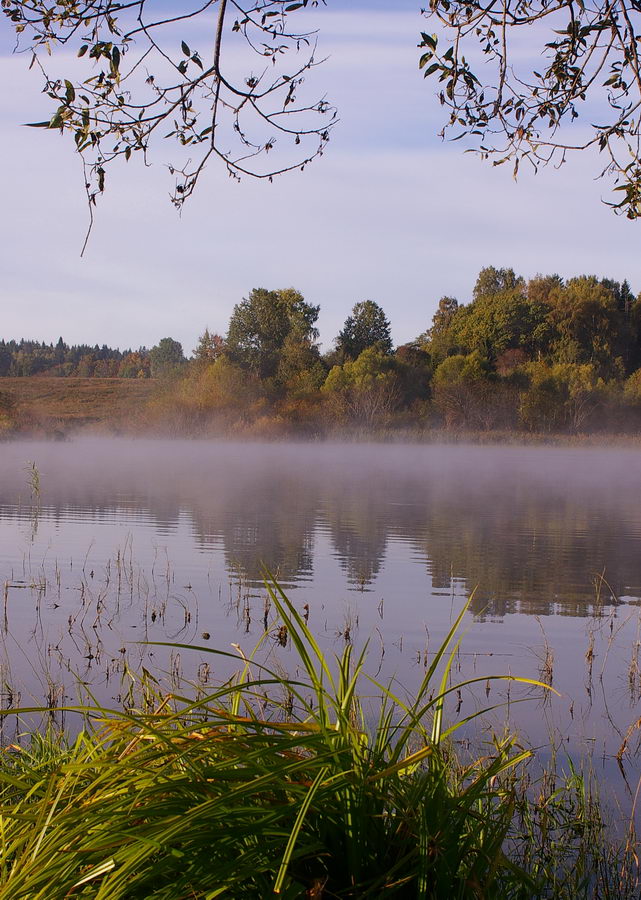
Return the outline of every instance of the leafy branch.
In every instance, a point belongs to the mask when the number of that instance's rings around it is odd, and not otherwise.
[[[564,164],[570,152],[594,148],[606,158],[599,176],[612,178],[618,197],[607,205],[631,219],[641,216],[641,70],[639,56],[640,30],[636,27],[641,7],[637,0],[488,0],[432,0],[422,14],[435,22],[438,33],[422,33],[420,65],[426,77],[435,77],[440,85],[439,100],[450,112],[442,133],[455,139],[472,138],[474,149],[497,165],[512,161],[516,177],[522,160],[530,163],[535,170],[543,163]]]
[[[191,196],[209,160],[219,159],[233,179],[244,175],[264,179],[305,166],[324,152],[337,112],[324,98],[308,100],[304,88],[305,78],[322,60],[316,59],[316,33],[292,28],[296,14],[325,0],[303,0],[294,4],[275,0],[203,0],[199,3],[181,4],[182,12],[162,18],[148,0],[9,0],[0,4],[17,35],[16,52],[27,52],[43,77],[44,91],[56,106],[49,120],[30,125],[69,134],[83,159],[87,195],[91,209],[104,189],[107,170],[116,160],[139,154],[146,163],[156,137],[172,138],[178,146],[168,167],[176,181],[170,199],[179,210]],[[50,60],[61,48],[75,52],[75,77],[58,77],[49,72]],[[198,47],[184,31],[198,29]],[[270,152],[279,146],[275,161]]]

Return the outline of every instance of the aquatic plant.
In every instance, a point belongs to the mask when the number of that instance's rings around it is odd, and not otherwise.
[[[517,771],[531,754],[510,737],[492,740],[485,751],[468,759],[454,748],[453,735],[480,712],[446,725],[447,700],[479,678],[453,685],[451,675],[466,605],[432,659],[411,701],[365,674],[366,648],[356,657],[349,641],[336,659],[323,653],[306,622],[272,579],[266,583],[270,600],[294,650],[300,672],[290,676],[264,665],[259,654],[243,659],[240,672],[205,696],[158,695],[152,712],[77,708],[87,725],[71,742],[53,733],[34,735],[27,751],[18,744],[5,748],[0,766],[0,900],[79,897],[126,898],[305,897],[371,897],[470,898],[591,897],[601,862],[598,821],[575,801],[581,794],[578,775],[567,793],[557,789],[534,801]],[[227,660],[235,654],[208,650]]]

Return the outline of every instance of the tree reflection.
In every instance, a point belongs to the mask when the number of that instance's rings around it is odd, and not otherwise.
[[[638,503],[641,469],[634,456],[575,457],[557,452],[501,451],[488,448],[366,448],[362,446],[181,444],[142,442],[123,447],[116,442],[107,451],[99,442],[91,453],[81,444],[42,450],[42,515],[63,526],[65,519],[125,521],[133,531],[139,523],[168,539],[187,523],[191,541],[199,551],[218,553],[229,578],[240,576],[251,586],[262,583],[262,566],[267,566],[289,588],[322,576],[327,560],[317,550],[322,535],[350,588],[368,590],[384,574],[391,545],[399,540],[423,561],[434,592],[476,590],[472,608],[479,615],[500,617],[513,613],[583,616],[594,613],[600,604],[641,598],[639,543],[641,512]],[[28,508],[27,488],[18,472],[21,453],[11,447],[0,474],[0,519],[20,518]],[[601,478],[575,460],[601,464]]]

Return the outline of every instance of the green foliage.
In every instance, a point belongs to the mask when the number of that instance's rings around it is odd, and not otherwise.
[[[463,308],[453,321],[451,326],[457,344],[470,352],[477,351],[493,364],[507,350],[520,348],[525,350],[530,356],[545,351],[550,339],[552,328],[547,320],[548,308],[540,303],[532,303],[521,289],[511,289],[497,294],[483,294],[473,303]]]
[[[641,318],[628,283],[582,275],[565,283],[558,275],[536,276],[527,284],[511,270],[488,267],[479,273],[472,303],[462,306],[444,297],[436,314],[433,327],[426,335],[426,345],[437,365],[434,381],[434,401],[447,424],[471,427],[522,427],[535,431],[578,431],[599,426],[599,416],[625,424],[618,387],[625,373],[640,361]],[[634,427],[637,419],[629,416],[626,423]],[[626,392],[623,401],[631,403],[631,392]],[[476,378],[470,364],[475,358]],[[487,381],[478,380],[482,373]]]
[[[459,302],[454,298],[445,296],[440,299],[437,309],[433,317],[431,328],[417,339],[417,344],[427,346],[433,359],[438,362],[455,350],[454,343],[455,337],[451,329],[452,323],[459,309]]]
[[[152,377],[165,377],[176,373],[185,361],[181,343],[171,338],[167,337],[160,340],[158,344],[149,351],[150,364]]]
[[[479,352],[475,352],[468,355],[458,354],[448,357],[436,368],[433,379],[433,393],[434,403],[448,427],[465,427],[485,429],[496,426],[508,428],[511,424],[512,392],[508,383],[503,384],[494,373],[489,363]]]
[[[603,380],[599,378],[595,367],[590,364],[557,363],[551,366],[543,362],[528,365],[527,370],[530,381],[528,389],[522,394],[519,413],[522,424],[531,430],[553,431],[558,430],[571,430],[578,432],[587,426],[603,400],[605,386]]]
[[[481,269],[477,278],[473,291],[473,296],[474,300],[507,292],[518,292],[523,293],[525,286],[524,278],[516,275],[513,269],[509,268],[497,268],[490,266]]]
[[[231,318],[226,342],[231,357],[243,367],[263,378],[270,378],[276,375],[287,340],[290,336],[311,349],[318,335],[315,325],[319,312],[319,307],[306,303],[302,294],[292,288],[270,291],[263,288],[252,289],[248,297],[235,306]]]
[[[492,738],[476,758],[456,754],[451,737],[483,712],[447,724],[449,698],[487,679],[478,677],[456,685],[451,676],[460,641],[458,634],[468,603],[435,653],[413,697],[399,697],[392,688],[365,674],[367,647],[356,657],[349,642],[337,658],[326,657],[304,620],[274,581],[266,586],[279,620],[273,625],[287,636],[295,655],[295,677],[263,664],[259,647],[237,675],[199,699],[160,694],[154,711],[124,713],[81,707],[87,726],[70,744],[52,734],[34,738],[26,751],[15,745],[4,752],[0,765],[0,900],[59,900],[71,896],[115,900],[282,896],[356,898],[398,897],[521,900],[548,897],[589,899],[619,862],[633,875],[633,860],[610,852],[603,840],[598,810],[581,803],[583,784],[578,776],[534,802],[517,774],[531,754],[510,738]],[[227,662],[231,653],[207,650]],[[546,686],[509,676],[509,681]]]
[[[387,417],[399,406],[401,399],[401,387],[394,358],[384,351],[378,343],[362,351],[358,358],[333,367],[325,380],[322,390],[335,417],[359,423],[370,427],[378,423],[385,424]]]
[[[358,303],[353,307],[351,315],[347,318],[342,329],[336,339],[336,348],[342,360],[355,360],[363,351],[376,346],[384,353],[392,353],[392,343],[389,323],[382,308],[375,301],[367,300]]]
[[[477,351],[494,365],[499,357],[509,350],[521,349],[531,358],[546,352],[553,335],[553,326],[549,319],[550,306],[534,293],[530,297],[523,280],[510,269],[497,269],[490,267],[481,270],[474,289],[474,299],[472,303],[462,306],[450,298],[441,298],[432,329],[426,333],[427,347],[435,359],[440,361],[447,355]]]
[[[13,358],[13,356],[9,348],[5,346],[0,346],[0,376],[5,376],[9,375]]]
[[[551,308],[549,319],[557,334],[552,349],[552,358],[560,362],[587,363],[596,365],[602,374],[612,375],[617,369],[617,358],[622,354],[625,335],[622,312],[612,289],[594,277],[581,276],[570,280],[566,285],[552,292],[550,296]]]
[[[321,360],[317,345],[311,339],[300,336],[297,332],[290,332],[283,344],[279,357],[278,367],[276,373],[276,381],[283,389],[286,395],[294,398],[304,396],[318,392],[327,374],[326,369]]]
[[[447,358],[437,367],[434,376],[434,388],[448,387],[485,381],[491,374],[491,368],[487,362],[478,352],[467,355],[458,354]]]

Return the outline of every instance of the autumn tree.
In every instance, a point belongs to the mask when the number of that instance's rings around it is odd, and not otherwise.
[[[215,333],[211,333],[207,327],[200,337],[197,345],[193,353],[193,358],[197,364],[205,365],[213,363],[225,352],[226,346],[224,339],[219,335]]]
[[[537,274],[527,282],[526,291],[528,300],[532,303],[537,303],[550,304],[550,298],[552,294],[562,287],[564,283],[562,278],[557,274],[547,275]]]
[[[468,355],[460,354],[451,355],[441,362],[434,373],[433,384],[434,403],[448,427],[481,427],[484,408],[495,383],[489,362],[476,352]]]
[[[241,420],[251,416],[254,405],[260,399],[261,393],[260,385],[256,377],[222,355],[206,368],[195,370],[191,378],[187,380],[184,386],[184,401],[201,418],[221,418],[231,422]]]
[[[151,376],[149,356],[147,352],[143,350],[126,353],[118,368],[118,377],[127,378],[143,378]]]

